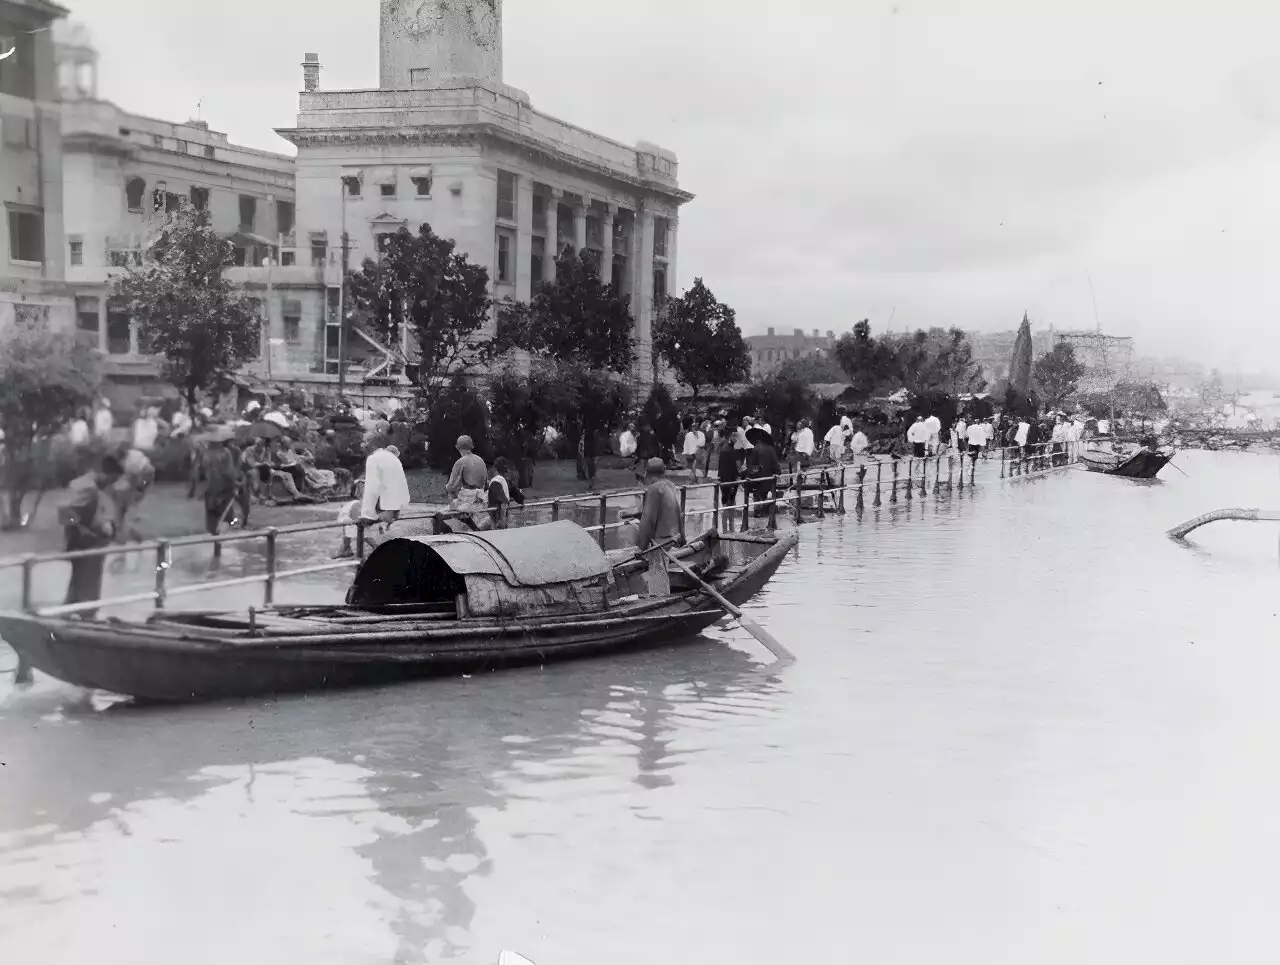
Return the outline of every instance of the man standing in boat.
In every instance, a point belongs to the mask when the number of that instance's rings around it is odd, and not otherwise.
[[[648,484],[644,493],[637,535],[637,547],[642,553],[652,545],[670,541],[683,541],[683,523],[678,490],[665,475],[667,465],[659,458],[655,457],[648,460],[646,467]]]

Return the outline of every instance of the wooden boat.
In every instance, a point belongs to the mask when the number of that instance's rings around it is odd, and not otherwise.
[[[34,667],[68,683],[154,701],[195,701],[384,683],[436,673],[476,670],[614,652],[695,634],[721,619],[723,611],[685,574],[636,556],[634,549],[605,554],[587,531],[566,520],[543,525],[493,532],[390,539],[373,550],[356,573],[345,603],[229,612],[156,611],[144,623],[107,619],[84,620],[0,612],[0,636]],[[724,534],[710,531],[675,554],[732,603],[741,604],[763,587],[798,540],[796,532]]]
[[[1107,437],[1088,442],[1082,447],[1080,459],[1084,466],[1091,471],[1128,478],[1143,479],[1153,479],[1171,460],[1174,453],[1172,449],[1115,442]]]

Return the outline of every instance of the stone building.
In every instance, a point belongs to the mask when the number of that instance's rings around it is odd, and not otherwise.
[[[300,299],[302,338],[290,343],[277,306],[271,306],[271,342],[287,349],[274,359],[273,379],[318,387],[337,381],[342,237],[348,237],[351,266],[377,254],[380,237],[404,227],[414,231],[424,222],[489,271],[494,298],[529,299],[538,285],[554,278],[556,252],[567,246],[590,251],[602,271],[628,297],[637,322],[638,388],[652,380],[651,328],[656,306],[675,286],[679,208],[693,197],[679,188],[676,156],[652,144],[624,145],[534,110],[528,94],[502,82],[502,0],[441,0],[426,6],[404,0],[381,0],[379,88],[366,90],[323,91],[319,57],[306,54],[297,125],[277,132],[297,147],[298,240],[303,252],[326,267],[323,287],[284,297]],[[415,375],[412,345],[385,345],[356,321],[348,342],[348,389],[377,382],[380,392],[406,392]],[[259,269],[247,280],[261,285]]]
[[[752,375],[756,377],[766,376],[774,372],[786,361],[831,350],[836,342],[835,332],[828,330],[824,336],[818,329],[814,329],[811,335],[806,335],[804,330],[798,328],[790,335],[777,335],[774,327],[769,327],[766,334],[745,337],[751,355]]]
[[[132,114],[99,97],[97,85],[98,56],[84,27],[63,23],[55,32],[62,114],[64,220],[66,277],[74,291],[77,326],[84,337],[94,340],[104,357],[104,372],[122,399],[160,390],[156,360],[139,353],[137,328],[109,294],[113,279],[131,265],[141,264],[143,248],[168,212],[189,206],[209,211],[214,228],[234,241],[237,265],[249,267],[271,260],[281,263],[280,273],[287,272],[295,254],[294,162],[291,157],[235,145],[200,121],[173,123]],[[323,274],[307,264],[304,279],[314,287]],[[280,278],[282,297],[287,297],[286,278]]]
[[[0,0],[0,52],[14,51],[0,63],[0,198],[5,210],[5,230],[0,233],[0,326],[22,317],[70,328],[74,305],[64,281],[62,146],[55,53],[49,27],[67,14],[65,9],[47,0]]]

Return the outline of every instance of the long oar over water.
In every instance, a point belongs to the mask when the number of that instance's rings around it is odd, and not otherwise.
[[[689,577],[723,609],[778,659],[789,661],[794,660],[793,654],[751,618],[747,617],[742,610],[733,604],[707,583],[697,576],[695,572],[682,561],[664,549],[663,554]]]

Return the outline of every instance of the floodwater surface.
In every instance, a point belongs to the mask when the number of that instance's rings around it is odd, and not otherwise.
[[[1280,508],[1280,459],[1187,452],[1152,485],[1069,470],[1046,478],[999,482],[804,526],[800,547],[749,609],[798,659],[779,670],[743,631],[722,626],[679,646],[609,659],[312,697],[142,710],[42,679],[29,691],[0,690],[0,957],[17,965],[210,965],[492,963],[506,946],[542,965],[689,965],[823,961],[995,965],[1272,963],[1280,959],[1274,909],[1280,905],[1280,700],[1280,565],[1275,524],[1215,522],[1181,546],[1162,534],[1179,521],[1227,505]],[[332,598],[340,577],[296,592]],[[225,568],[250,565],[229,550]]]

